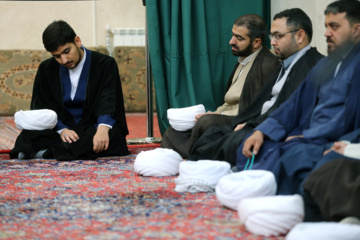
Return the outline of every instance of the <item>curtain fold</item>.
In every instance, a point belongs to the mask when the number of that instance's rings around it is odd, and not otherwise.
[[[232,55],[229,43],[231,36],[231,29],[236,18],[244,14],[253,13],[268,19],[269,13],[269,0],[227,0],[223,1],[217,0],[147,0],[146,7],[150,60],[156,95],[157,113],[160,131],[162,135],[169,125],[167,118],[167,109],[186,107],[199,104],[203,104],[207,110],[213,111],[222,104],[227,80],[236,62],[237,58]]]

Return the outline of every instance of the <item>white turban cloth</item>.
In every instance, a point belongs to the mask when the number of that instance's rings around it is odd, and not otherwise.
[[[173,150],[164,148],[158,148],[151,150],[147,151],[143,151],[138,154],[135,160],[134,165],[135,172],[140,175],[147,176],[157,177],[168,176],[173,176],[179,174],[179,165],[183,160],[179,154]]]
[[[167,110],[167,115],[169,122],[172,127],[173,128],[178,131],[185,131],[189,130],[193,128],[196,122],[195,116],[199,114],[205,113],[205,109],[204,105],[201,104],[193,106],[184,108],[171,108]]]
[[[14,118],[15,124],[18,129],[33,130],[41,130],[52,129],[56,126],[57,122],[57,113],[52,110],[46,109],[43,109],[39,110],[27,110],[25,111],[21,110],[15,113]]]
[[[216,196],[219,201],[225,206],[234,210],[237,210],[238,205],[241,200],[246,198],[266,196],[271,196],[276,194],[277,185],[274,174],[272,172],[264,170],[248,170],[230,174],[225,176],[220,179],[216,187]]]
[[[360,240],[360,225],[355,225],[342,223],[328,222],[319,222],[313,223],[307,222],[309,223],[300,223],[295,226],[286,236],[286,240],[335,240]]]
[[[241,200],[238,206],[238,214],[241,221],[251,233],[267,236],[278,236],[286,233],[297,224],[303,221],[304,215],[304,203],[302,197],[297,194],[296,195],[280,196],[282,195],[274,196],[269,196],[252,198],[248,198]]]
[[[179,173],[179,177],[175,181],[176,184],[175,191],[180,192],[189,192],[193,193],[198,192],[214,192],[216,184],[217,184],[221,177],[231,173],[231,167],[229,163],[221,161],[205,160],[200,160],[198,161],[184,161],[180,164]]]

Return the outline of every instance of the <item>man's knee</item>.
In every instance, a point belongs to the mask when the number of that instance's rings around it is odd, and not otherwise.
[[[161,147],[166,148],[171,148],[172,146],[171,142],[171,138],[170,136],[172,131],[175,131],[171,128],[173,127],[168,127],[164,133],[162,137]]]
[[[209,128],[215,125],[215,116],[212,114],[206,114],[208,115],[204,115],[201,117],[199,119],[196,123],[194,127],[194,129],[198,129],[201,132],[203,132]]]

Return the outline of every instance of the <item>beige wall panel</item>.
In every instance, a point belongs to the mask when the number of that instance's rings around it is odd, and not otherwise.
[[[43,49],[42,38],[42,33],[48,24],[55,20],[63,19],[70,24],[85,43],[93,43],[93,37],[92,18],[93,20],[92,2],[87,1],[66,2],[62,1],[0,1],[0,33],[1,31],[0,46],[1,49]]]
[[[97,45],[106,45],[106,27],[108,24],[111,29],[118,28],[141,28],[145,29],[146,16],[146,10],[142,3],[142,0],[99,0],[95,2],[96,6],[96,17],[97,21],[96,25],[97,37]]]
[[[76,32],[81,38],[85,46],[93,46],[106,45],[106,26],[109,25],[111,29],[118,28],[145,28],[145,8],[142,4],[142,0],[98,0],[94,1],[0,1],[0,30],[1,34],[0,43],[0,49],[43,49],[41,35],[46,26],[54,20],[63,19],[69,22],[73,27]],[[285,9],[297,7],[302,8],[310,17],[313,23],[314,35],[311,45],[317,47],[321,53],[326,54],[326,45],[324,35],[324,8],[334,0],[271,0],[271,16]]]
[[[77,34],[81,37],[82,41],[85,46],[106,45],[106,24],[113,28],[121,27],[126,28],[145,28],[145,8],[142,4],[142,0],[97,0],[95,1],[0,1],[0,30],[1,34],[0,43],[0,49],[43,49],[42,38],[42,33],[48,24],[55,20],[62,19],[68,22],[74,29]]]

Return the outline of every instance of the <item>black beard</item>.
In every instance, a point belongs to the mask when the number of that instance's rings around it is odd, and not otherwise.
[[[80,53],[81,50],[82,49],[77,47],[77,49],[79,56],[79,60],[72,69],[76,68],[81,61],[81,51]]]
[[[249,44],[247,48],[241,51],[237,51],[237,52],[232,51],[233,55],[235,56],[246,57],[252,54],[253,52],[253,48],[252,44]]]

